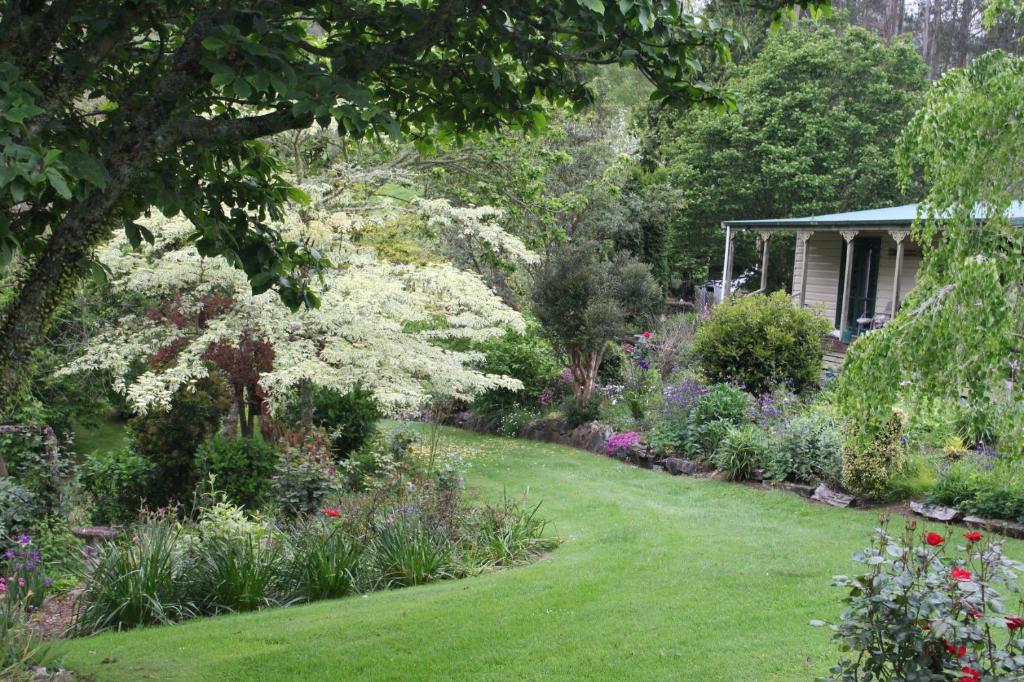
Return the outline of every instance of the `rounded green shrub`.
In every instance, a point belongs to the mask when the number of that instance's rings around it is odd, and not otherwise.
[[[731,480],[740,481],[750,479],[754,469],[759,467],[769,458],[771,447],[771,440],[768,434],[753,424],[745,424],[740,426],[733,426],[728,430],[712,456],[713,463]]]
[[[120,450],[96,452],[86,457],[80,468],[80,481],[84,490],[91,496],[93,504],[92,521],[99,524],[112,525],[127,523],[132,521],[149,496],[154,483],[155,465],[147,458],[142,456],[130,448],[124,448]]]
[[[269,495],[270,483],[278,458],[278,453],[271,445],[262,440],[254,438],[232,438],[217,434],[202,443],[196,454],[196,468],[199,480],[206,480],[213,476],[213,484],[216,490],[224,492],[229,500],[244,507],[255,508],[261,505]]]
[[[556,381],[560,372],[560,367],[550,342],[541,332],[538,324],[532,323],[522,332],[511,330],[502,336],[479,343],[474,349],[483,353],[484,359],[479,365],[480,370],[490,374],[510,376],[522,382],[523,388],[518,391],[500,388],[486,391],[473,400],[471,408],[476,415],[498,422],[504,414],[522,407],[537,408],[541,392]]]
[[[815,385],[822,375],[822,336],[829,331],[829,323],[812,311],[795,307],[783,291],[768,296],[751,295],[723,303],[713,309],[710,319],[700,326],[694,337],[694,350],[707,377],[712,381],[736,383],[758,396],[780,384],[787,384],[798,392]]]
[[[357,384],[346,392],[331,387],[315,386],[312,392],[313,424],[327,431],[330,436],[331,448],[336,460],[344,459],[364,445],[377,432],[377,423],[382,416],[373,391]],[[286,422],[299,423],[301,419],[301,406],[298,399],[290,400],[283,408],[282,417]]]

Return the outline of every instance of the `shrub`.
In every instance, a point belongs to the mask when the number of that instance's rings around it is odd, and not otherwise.
[[[536,323],[530,323],[524,332],[510,330],[503,336],[483,342],[475,348],[484,354],[484,359],[480,366],[480,370],[490,374],[510,376],[522,382],[523,388],[519,391],[504,389],[490,389],[474,399],[471,405],[471,410],[481,418],[499,421],[504,414],[521,407],[536,408],[542,392],[558,378],[560,371],[559,364],[549,341],[541,335],[539,327]]]
[[[581,404],[574,397],[569,397],[561,404],[561,410],[565,418],[569,428],[574,428],[594,421],[600,416],[600,402],[595,398],[591,398],[588,402]]]
[[[734,385],[721,383],[713,385],[694,402],[692,413],[694,421],[699,424],[721,419],[737,425],[745,422],[748,418],[748,411],[750,404],[750,396],[741,389]]]
[[[740,481],[750,479],[754,469],[759,467],[768,459],[771,443],[769,436],[755,425],[746,424],[741,426],[730,427],[714,452],[712,458],[715,466],[722,470],[730,480]]]
[[[832,584],[848,591],[839,621],[832,629],[842,651],[848,654],[833,668],[834,680],[1018,680],[1024,678],[1024,641],[1018,634],[1022,625],[1020,610],[1008,611],[1011,596],[1018,590],[1017,581],[1022,565],[1003,556],[1003,541],[987,541],[979,534],[968,533],[958,550],[948,549],[949,540],[936,533],[918,533],[912,521],[902,539],[890,536],[884,522],[867,549],[854,555],[854,560],[863,565],[862,574],[855,577],[837,576]]]
[[[758,295],[745,296],[714,307],[710,319],[700,326],[695,335],[694,348],[705,374],[713,381],[738,383],[758,396],[779,384],[786,384],[799,392],[816,384],[822,375],[822,337],[829,329],[828,323],[813,311],[795,307],[783,291],[768,296]]]
[[[201,443],[219,430],[230,405],[229,391],[224,381],[215,373],[199,381],[193,388],[184,387],[176,392],[167,411],[154,409],[131,420],[129,426],[136,450],[154,464],[154,485],[151,491],[151,501],[159,507],[173,501],[185,501],[190,498],[195,484],[194,456]]]
[[[376,433],[377,423],[382,416],[372,391],[357,383],[350,391],[344,393],[329,387],[315,387],[313,394],[313,416],[315,425],[326,430],[330,436],[332,450],[336,460],[344,459],[360,448]]]
[[[1012,459],[992,459],[975,457],[967,457],[948,465],[936,484],[928,491],[926,499],[931,503],[954,507],[973,515],[1024,522],[1024,474],[1018,462]]]
[[[257,508],[269,497],[270,481],[279,457],[275,449],[265,441],[253,438],[232,438],[221,435],[215,435],[202,443],[196,454],[196,466],[198,478],[204,480],[213,477],[214,485],[218,491],[223,491],[231,501],[244,507]]]
[[[279,514],[287,520],[302,515],[317,514],[322,510],[329,499],[340,491],[341,487],[338,479],[336,467],[331,459],[323,453],[308,450],[296,449],[282,455],[277,464],[275,473],[271,481],[271,493]]]
[[[395,469],[397,462],[383,438],[379,434],[372,439],[368,441],[358,450],[350,454],[349,458],[339,465],[339,472],[346,488],[351,491],[361,491],[366,489],[377,479],[382,478],[386,473]]]
[[[696,361],[693,341],[701,319],[693,313],[671,315],[666,321],[659,325],[653,341],[650,356],[653,364],[663,381],[683,370],[689,369]]]
[[[80,481],[84,489],[92,498],[92,519],[94,523],[106,525],[126,523],[133,520],[149,495],[154,483],[155,467],[151,461],[128,447],[120,450],[96,452],[85,457],[80,469]]]
[[[171,520],[161,519],[135,529],[129,540],[125,537],[100,547],[96,564],[83,589],[81,609],[76,622],[79,629],[85,632],[96,632],[107,629],[125,629],[141,625],[169,623],[193,616],[197,612],[188,595],[190,566],[182,554],[179,544],[180,531]]]
[[[13,537],[29,529],[38,518],[41,512],[41,508],[32,492],[19,485],[10,477],[0,478],[0,539],[7,537]]]
[[[768,477],[775,480],[811,484],[822,482],[834,485],[840,481],[842,468],[842,436],[836,424],[824,415],[806,415],[794,418],[781,427],[774,447],[765,464]]]
[[[903,468],[907,461],[907,451],[902,439],[904,417],[901,412],[894,411],[887,424],[864,448],[848,443],[843,453],[842,476],[842,483],[851,493],[872,496],[883,496],[888,480]]]

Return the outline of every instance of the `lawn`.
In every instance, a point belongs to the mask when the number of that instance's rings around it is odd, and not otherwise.
[[[670,477],[569,448],[448,431],[451,442],[473,457],[469,484],[487,498],[528,495],[531,501],[543,500],[542,512],[565,542],[549,556],[531,565],[462,580],[260,613],[216,618],[66,642],[64,660],[66,666],[98,680],[568,679],[807,680],[825,672],[837,654],[827,631],[808,626],[808,620],[837,616],[839,592],[829,587],[831,575],[852,570],[851,553],[864,546],[877,519],[876,513],[823,507],[789,494],[712,481]],[[1024,545],[1014,542],[1009,554],[1024,558]],[[951,538],[963,531],[949,528]]]

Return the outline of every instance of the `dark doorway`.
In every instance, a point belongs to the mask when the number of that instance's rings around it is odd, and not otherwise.
[[[840,330],[843,341],[854,339],[862,330],[856,319],[861,318],[869,318],[874,316],[876,299],[881,241],[881,237],[858,237],[853,240],[851,277],[852,285],[850,291],[846,330]],[[837,329],[841,322],[841,311],[846,259],[848,255],[847,242],[843,239],[840,265],[835,324]]]

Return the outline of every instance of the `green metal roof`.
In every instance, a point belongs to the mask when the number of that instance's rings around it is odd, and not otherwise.
[[[850,227],[885,227],[910,226],[916,218],[918,204],[908,204],[899,206],[794,218],[743,220],[724,221],[724,225],[735,228],[762,229],[782,228],[805,229],[810,227],[843,229]],[[1008,212],[1012,223],[1017,225],[1024,224],[1024,202],[1013,202]],[[975,212],[979,219],[983,216],[980,206]]]

